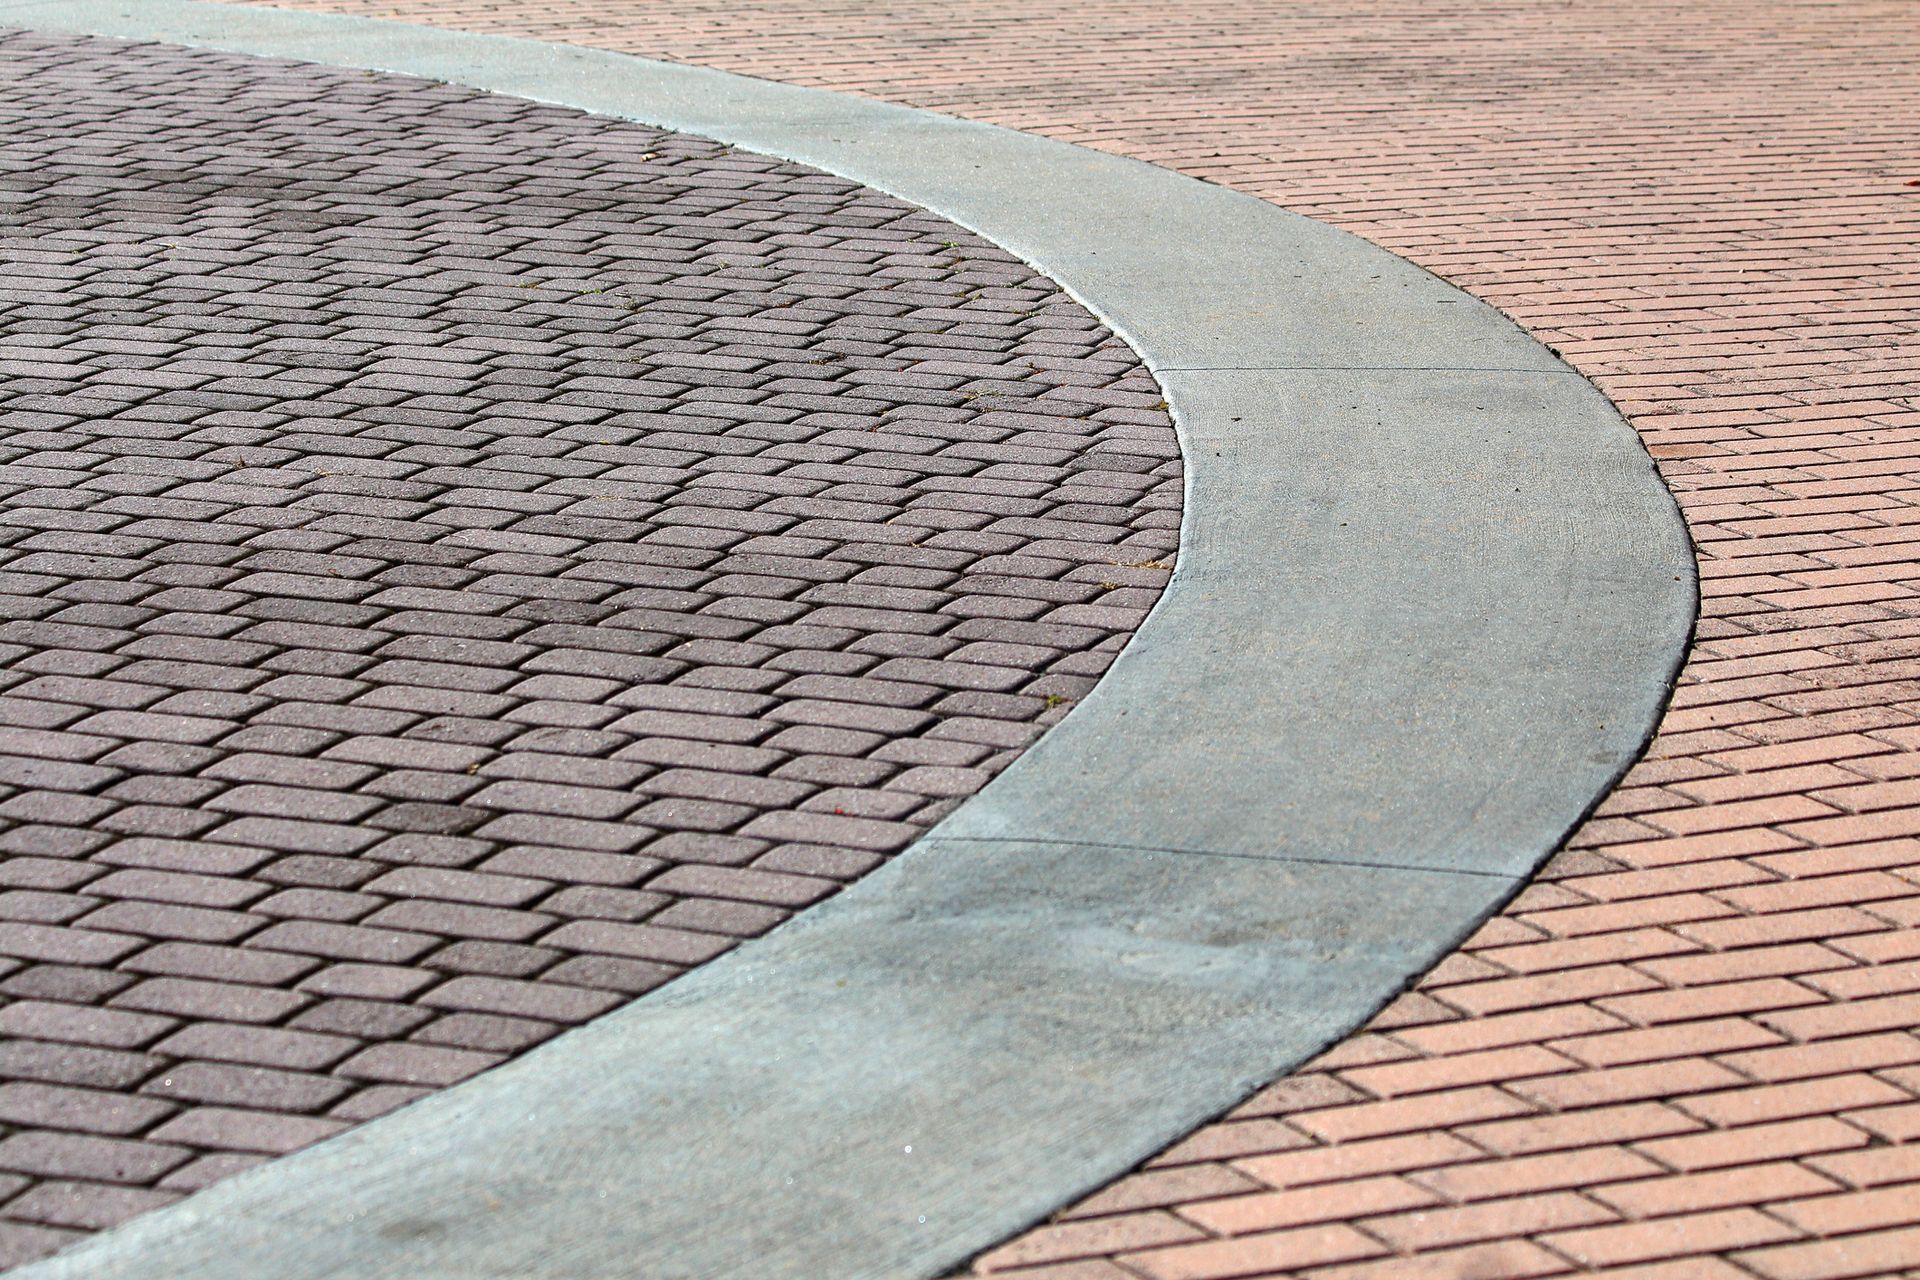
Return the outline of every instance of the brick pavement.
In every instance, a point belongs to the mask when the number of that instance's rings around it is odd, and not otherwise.
[[[1642,763],[1535,884],[1364,1032],[1122,1181],[978,1264],[1032,1280],[1261,1276],[1528,1276],[1580,1271],[1655,1280],[1920,1275],[1920,1208],[1920,618],[1912,553],[1920,450],[1920,25],[1905,0],[1811,3],[1770,0],[1279,3],[1275,0],[1101,0],[1037,9],[1003,0],[760,0],[749,6],[701,0],[296,0],[292,5],[612,47],[948,111],[1117,151],[1237,187],[1365,235],[1503,308],[1597,382],[1643,434],[1680,500],[1700,549],[1707,603],[1672,711]]]
[[[0,276],[0,939],[0,1266],[18,1262],[483,1069],[758,934],[881,861],[993,775],[1088,688],[1158,596],[1177,540],[1181,464],[1159,390],[1133,354],[1055,286],[969,232],[849,182],[693,138],[418,81],[115,42],[1,35]]]

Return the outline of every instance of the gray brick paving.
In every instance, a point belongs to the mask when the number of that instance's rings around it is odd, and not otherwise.
[[[1162,395],[1131,352],[1051,283],[969,232],[849,182],[698,139],[426,82],[115,42],[6,35],[0,130],[0,1031],[0,1266],[16,1263],[466,1077],[719,954],[873,867],[982,785],[1087,690],[1157,598],[1175,551],[1182,474]]]

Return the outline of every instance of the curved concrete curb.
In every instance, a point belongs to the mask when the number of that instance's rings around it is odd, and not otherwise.
[[[1632,433],[1595,390],[1492,310],[1384,251],[1256,200],[1131,161],[921,111],[593,51],[366,21],[164,0],[0,0],[0,25],[171,42],[426,76],[694,132],[837,172],[966,224],[1044,269],[1135,345],[1160,377],[1183,433],[1190,476],[1180,567],[1160,606],[1091,698],[992,785],[901,858],[785,928],[495,1072],[141,1219],[19,1274],[25,1277],[481,1277],[932,1276],[1122,1170],[1355,1024],[1515,889],[1637,753],[1663,702],[1693,617],[1693,561],[1676,511]]]

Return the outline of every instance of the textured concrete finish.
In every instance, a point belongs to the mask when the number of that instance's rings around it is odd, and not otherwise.
[[[1679,602],[1691,588],[1684,537],[1645,490],[1646,466],[1631,448],[1564,448],[1571,441],[1624,437],[1603,397],[1575,376],[1467,371],[1163,373],[1162,379],[1188,430],[1193,486],[1176,583],[1151,621],[1071,719],[936,831],[954,837],[1070,840],[1525,877],[1564,831],[1572,777],[1596,787],[1630,762],[1647,705],[1622,698],[1622,668],[1651,672],[1674,650],[1676,614],[1645,609],[1649,595]],[[1638,547],[1636,568],[1600,549]],[[1605,621],[1612,641],[1602,647],[1585,628]],[[1436,935],[1466,922],[1435,921]]]
[[[828,168],[940,211],[1035,261],[1137,344],[1163,378],[1188,445],[1190,492],[1182,565],[1161,607],[1098,694],[968,808],[886,870],[792,926],[489,1076],[158,1213],[23,1274],[36,1277],[931,1275],[1135,1160],[1350,1025],[1440,954],[1560,839],[1636,750],[1660,705],[1692,615],[1692,570],[1672,507],[1635,443],[1603,401],[1496,314],[1378,250],[1250,200],[1126,161],[885,106],[520,42],[159,3],[0,5],[0,23],[172,40],[444,77],[695,131]],[[789,1194],[782,1170],[804,1152],[806,1173]]]

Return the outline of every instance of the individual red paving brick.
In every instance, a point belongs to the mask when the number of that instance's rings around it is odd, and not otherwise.
[[[1901,1227],[1909,1221],[1912,1213],[1911,1197],[1915,1188],[1904,1186],[1824,1195],[1772,1204],[1769,1212],[1807,1233],[1816,1236],[1836,1236],[1889,1227]]]
[[[1370,1091],[1357,1088],[1332,1074],[1320,1071],[1306,1071],[1274,1081],[1260,1090],[1229,1114],[1233,1118],[1248,1118],[1318,1109],[1362,1100],[1369,1096]]]
[[[1896,1274],[1899,1268],[1908,1267],[1920,1253],[1920,1227],[1904,1226],[1889,1230],[1747,1251],[1732,1255],[1734,1261],[1765,1280],[1847,1280]]]
[[[1797,1041],[1808,1041],[1887,1030],[1908,1029],[1920,1024],[1920,992],[1785,1009],[1760,1015],[1756,1018],[1772,1029]]]
[[[1350,1106],[1321,1109],[1293,1116],[1292,1125],[1323,1141],[1335,1143],[1384,1136],[1443,1125],[1454,1126],[1530,1113],[1532,1108],[1523,1101],[1492,1087],[1480,1086],[1382,1102],[1366,1102]]]
[[[1704,1132],[1640,1142],[1634,1148],[1681,1172],[1692,1172],[1774,1159],[1796,1158],[1862,1147],[1873,1140],[1869,1132],[1831,1117],[1822,1116],[1740,1128],[1736,1130]]]
[[[1698,951],[1701,946],[1663,929],[1652,928],[1554,941],[1524,941],[1509,945],[1487,947],[1477,953],[1477,959],[1513,972],[1526,974],[1551,972],[1599,964]]]
[[[33,192],[0,233],[0,415],[0,527],[27,531],[0,551],[9,674],[0,739],[0,974],[0,1139],[49,1191],[0,1210],[0,1251],[23,1259],[147,1202],[67,1191],[108,1175],[159,1201],[465,1078],[759,934],[877,864],[989,779],[1103,669],[1163,587],[1176,550],[1182,464],[1161,392],[1133,353],[1048,280],[971,233],[851,183],[705,141],[443,85],[149,46],[17,34],[1,37],[28,122],[0,141],[0,169],[31,173]],[[166,158],[183,152],[274,176],[238,179],[254,220],[232,224],[229,186],[184,179]],[[146,176],[76,211],[60,193],[104,167]],[[117,310],[110,335],[68,342],[110,276]],[[205,288],[232,300],[219,329],[204,330]],[[112,551],[72,556],[47,528]]]
[[[1899,960],[1899,951],[1867,957],[1877,962],[1862,968],[1803,976],[1802,983],[1838,1000],[1860,1000],[1874,996],[1903,996],[1920,989],[1920,960]]]
[[[1589,1188],[1617,1181],[1636,1180],[1663,1172],[1662,1167],[1646,1157],[1616,1146],[1600,1146],[1528,1156],[1490,1159],[1481,1163],[1456,1165],[1410,1174],[1410,1180],[1458,1202],[1500,1199],[1528,1192]]]
[[[1370,1140],[1334,1146],[1308,1146],[1299,1150],[1236,1160],[1233,1167],[1276,1189],[1336,1182],[1375,1174],[1423,1170],[1480,1158],[1485,1151],[1445,1132],[1441,1132]]]
[[[1151,1280],[1198,1280],[1300,1270],[1308,1267],[1374,1257],[1387,1251],[1377,1242],[1346,1225],[1301,1228],[1120,1255],[1117,1261]]]
[[[1597,965],[1536,976],[1492,979],[1447,986],[1442,1001],[1469,1014],[1482,1015],[1563,1003],[1574,1003],[1660,987],[1657,980],[1623,965]]]
[[[1415,1257],[1398,1257],[1309,1269],[1301,1273],[1310,1280],[1419,1280],[1435,1274],[1475,1277],[1479,1280],[1525,1280],[1562,1274],[1569,1269],[1562,1257],[1524,1241],[1500,1241],[1457,1248],[1426,1251]]]
[[[1162,1152],[1150,1162],[1150,1167],[1175,1167],[1196,1162],[1229,1160],[1242,1155],[1283,1151],[1312,1145],[1312,1140],[1300,1131],[1271,1118],[1253,1118],[1214,1125]]]
[[[1577,1062],[1539,1046],[1520,1046],[1437,1058],[1418,1058],[1411,1061],[1350,1069],[1340,1073],[1340,1078],[1375,1096],[1385,1098],[1478,1084],[1501,1083],[1577,1070]],[[1273,1113],[1283,1113],[1291,1108],[1274,1106]]]
[[[1812,943],[1788,943],[1778,947],[1732,952],[1672,956],[1640,960],[1634,967],[1662,982],[1677,987],[1701,986],[1778,975],[1801,977],[1815,990],[1821,990],[1822,977],[1805,977],[1848,967],[1855,963],[1841,948]]]
[[[1155,1211],[1104,1217],[1082,1223],[1059,1223],[1023,1238],[1018,1247],[981,1260],[988,1269],[1004,1269],[1202,1239],[1205,1233],[1164,1213]]]
[[[1720,1127],[1730,1127],[1910,1101],[1908,1091],[1872,1076],[1853,1074],[1787,1084],[1759,1086],[1691,1096],[1677,1103],[1680,1109]]]
[[[1610,1140],[1629,1141],[1689,1132],[1702,1127],[1700,1122],[1671,1106],[1649,1102],[1609,1106],[1460,1127],[1455,1132],[1493,1153],[1512,1156],[1595,1146]]]
[[[1222,1165],[1190,1165],[1175,1168],[1139,1171],[1110,1186],[1099,1195],[1081,1204],[1075,1216],[1097,1217],[1114,1212],[1161,1207],[1165,1205],[1225,1198],[1258,1191],[1258,1184]]]
[[[1845,1112],[1843,1116],[1850,1123],[1866,1131],[1882,1142],[1907,1143],[1920,1139],[1920,1103],[1907,1103],[1899,1105]]]
[[[1584,1064],[1599,1068],[1660,1062],[1701,1054],[1709,1054],[1783,1043],[1785,1036],[1743,1018],[1722,1018],[1671,1026],[1605,1033],[1552,1042],[1554,1050]]]
[[[1539,1106],[1557,1111],[1675,1098],[1707,1090],[1745,1084],[1742,1074],[1715,1062],[1695,1057],[1683,1057],[1673,1060],[1663,1060],[1565,1073],[1510,1082],[1506,1087],[1515,1094]]]
[[[1693,1253],[1716,1253],[1749,1246],[1794,1239],[1802,1233],[1776,1219],[1747,1207],[1554,1233],[1541,1237],[1542,1243],[1581,1264],[1592,1268],[1649,1262]]]
[[[1563,1037],[1600,1036],[1629,1026],[1622,1020],[1588,1004],[1571,1004],[1461,1020],[1397,1031],[1394,1038],[1418,1052],[1448,1056],[1516,1045],[1545,1043]]]
[[[1776,1162],[1670,1177],[1653,1177],[1590,1190],[1588,1194],[1631,1218],[1652,1218],[1763,1203],[1787,1197],[1819,1194],[1840,1189],[1837,1182],[1797,1163]]]
[[[1809,1159],[1804,1163],[1822,1174],[1849,1186],[1867,1187],[1906,1182],[1920,1182],[1920,1146],[1905,1145],[1901,1146],[1881,1146]]]
[[[1614,1221],[1614,1212],[1573,1192],[1559,1191],[1457,1207],[1427,1209],[1360,1220],[1365,1231],[1404,1252],[1428,1251],[1501,1238],[1517,1231],[1529,1234]]]
[[[1341,1185],[1338,1195],[1330,1195],[1322,1188],[1244,1195],[1203,1201],[1183,1206],[1181,1215],[1216,1235],[1235,1235],[1347,1218],[1371,1212],[1380,1213],[1441,1203],[1437,1194],[1407,1179],[1391,1177],[1355,1180]]]

